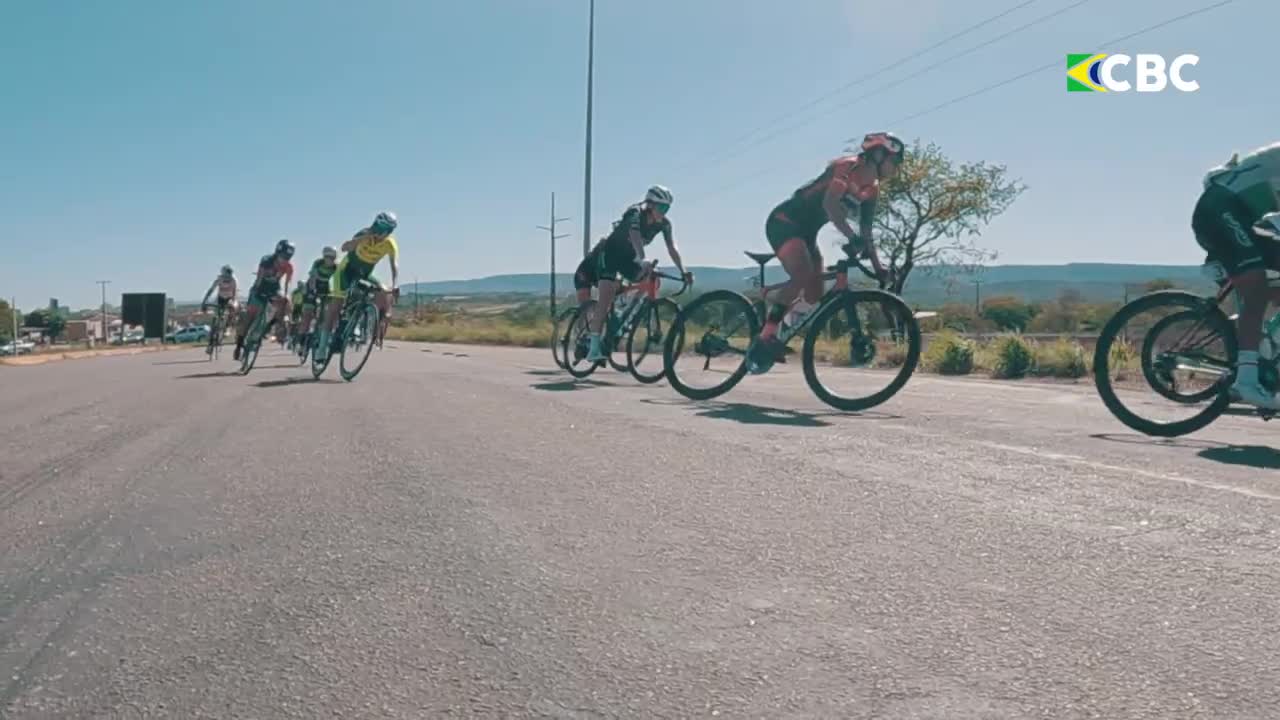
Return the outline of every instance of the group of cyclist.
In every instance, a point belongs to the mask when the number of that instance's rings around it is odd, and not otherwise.
[[[765,373],[783,351],[776,334],[783,319],[798,322],[822,297],[823,258],[817,243],[818,232],[830,222],[848,240],[841,249],[852,258],[864,255],[880,278],[886,274],[871,237],[882,182],[895,177],[906,158],[905,143],[892,132],[867,133],[856,153],[832,159],[821,173],[768,212],[764,232],[789,280],[775,295],[762,332],[748,350],[748,366],[753,373]],[[1280,142],[1232,158],[1207,173],[1190,221],[1194,237],[1207,254],[1206,265],[1217,264],[1240,294],[1243,306],[1238,319],[1239,354],[1232,394],[1242,401],[1265,409],[1280,410],[1280,399],[1258,382],[1258,354],[1265,310],[1273,297],[1265,271],[1280,271]],[[669,255],[687,284],[693,280],[675,244],[669,213],[674,198],[668,187],[653,185],[642,202],[628,207],[609,233],[592,248],[576,269],[574,282],[580,303],[589,301],[592,288],[598,288],[599,302],[589,318],[589,362],[606,359],[601,336],[606,316],[616,294],[620,277],[632,282],[642,281],[656,268],[656,261],[645,261],[645,248],[662,233]],[[297,317],[299,327],[308,329],[318,302],[325,297],[343,299],[346,288],[361,277],[379,285],[376,301],[385,319],[398,286],[398,249],[392,233],[398,224],[393,213],[383,212],[338,249],[327,247],[311,268],[300,294],[302,308]],[[248,310],[237,326],[236,357],[243,347],[245,330],[259,310],[270,305],[276,318],[287,317],[291,301],[280,292],[293,278],[293,243],[281,239],[273,254],[262,257],[249,296]],[[220,307],[234,311],[237,283],[231,267],[225,265],[205,296],[202,306],[216,289]],[[318,352],[328,353],[340,302],[325,305]],[[382,257],[390,257],[392,285],[386,289],[371,273]]]
[[[217,307],[226,314],[228,325],[235,321],[236,335],[234,359],[239,360],[244,347],[246,333],[260,311],[271,312],[267,327],[291,325],[292,342],[305,344],[311,341],[312,324],[318,308],[323,308],[314,352],[323,360],[334,347],[332,337],[347,290],[362,279],[376,286],[374,300],[385,323],[398,292],[398,246],[393,233],[399,224],[394,213],[387,211],[378,214],[370,225],[360,230],[338,248],[327,246],[311,265],[306,278],[298,281],[290,296],[283,292],[292,285],[295,272],[292,261],[297,246],[285,238],[276,243],[274,251],[259,260],[254,282],[248,291],[246,312],[240,314],[237,302],[238,283],[231,265],[224,265],[202,300],[202,312],[207,311],[210,296],[217,292]],[[374,275],[373,270],[384,257],[388,258],[391,270],[391,283],[389,288]]]
[[[877,132],[866,135],[857,153],[832,160],[818,177],[805,184],[770,212],[765,223],[766,236],[790,280],[776,293],[762,333],[748,351],[749,368],[755,373],[767,372],[783,349],[776,338],[779,324],[789,314],[796,322],[815,307],[822,294],[823,259],[816,240],[819,232],[829,221],[849,240],[842,248],[852,256],[865,255],[878,275],[884,277],[884,269],[870,239],[880,180],[894,177],[905,158],[905,143],[891,132]],[[673,200],[670,190],[660,184],[648,189],[644,202],[628,207],[609,235],[599,241],[579,264],[574,281],[580,304],[589,301],[592,287],[598,288],[599,302],[588,320],[589,341],[588,362],[606,359],[601,336],[606,314],[616,295],[618,276],[635,283],[643,280],[656,268],[656,261],[645,262],[645,248],[661,232],[671,258],[686,283],[692,283],[693,275],[688,272],[673,240],[672,225],[667,215]],[[858,227],[855,231],[848,218],[858,216]]]

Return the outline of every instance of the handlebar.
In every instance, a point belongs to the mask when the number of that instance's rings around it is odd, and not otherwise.
[[[672,295],[670,297],[677,297],[687,291],[689,287],[689,285],[682,276],[677,276],[655,270],[651,274],[657,277],[674,281],[678,281],[682,284],[681,289]]]
[[[845,253],[847,260],[847,264],[856,268],[869,278],[876,281],[880,289],[883,290],[888,286],[888,273],[883,278],[876,274],[873,269],[869,268],[861,262],[857,253],[852,250],[851,243],[848,242],[840,247]],[[827,268],[827,272],[838,272],[838,266],[831,266]]]

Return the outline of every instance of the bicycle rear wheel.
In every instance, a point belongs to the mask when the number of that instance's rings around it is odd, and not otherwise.
[[[911,309],[895,294],[879,290],[846,290],[827,304],[811,322],[807,331],[802,351],[802,364],[807,384],[817,397],[829,405],[845,412],[865,410],[887,401],[903,387],[916,369],[921,351],[921,338],[918,324]],[[819,368],[824,378],[819,378]]]
[[[683,396],[693,400],[707,400],[721,395],[734,387],[747,373],[746,353],[750,343],[761,331],[760,321],[749,301],[739,293],[727,290],[716,290],[700,296],[679,311],[665,337],[663,346],[664,374],[673,388]],[[698,385],[705,381],[713,384],[704,388]]]
[[[661,298],[655,301],[646,301],[646,307],[642,308],[637,321],[628,334],[626,342],[626,350],[628,362],[632,376],[641,383],[650,384],[660,381],[666,374],[665,361],[663,357],[663,345],[666,333],[671,327],[680,310],[679,305],[669,298]]]
[[[602,364],[597,362],[587,362],[586,357],[589,350],[589,332],[588,319],[591,313],[598,304],[596,300],[591,300],[576,307],[571,318],[565,338],[566,342],[563,351],[566,364],[565,368],[575,379],[582,379],[591,375]]]
[[[375,344],[378,331],[379,311],[374,304],[366,301],[351,313],[342,340],[342,348],[339,360],[339,372],[345,381],[352,381],[364,367]]]
[[[567,369],[564,351],[565,344],[564,340],[571,320],[575,311],[575,307],[571,306],[566,308],[554,317],[551,339],[551,348],[556,366],[562,369]]]
[[[1095,386],[1105,406],[1124,425],[1144,434],[1159,437],[1174,437],[1188,434],[1206,427],[1224,413],[1230,404],[1229,389],[1238,355],[1238,342],[1234,326],[1214,301],[1183,291],[1159,291],[1139,298],[1122,307],[1104,326],[1099,336],[1093,359]],[[1208,400],[1208,404],[1187,418],[1170,422],[1155,421],[1140,415],[1121,398],[1114,384],[1122,380],[1136,353],[1127,339],[1126,326],[1132,321],[1138,321],[1142,334],[1140,362],[1144,383],[1180,408],[1187,408]],[[1189,394],[1177,393],[1177,384],[1168,379],[1180,371],[1198,379],[1208,387]],[[1177,323],[1190,321],[1192,326],[1181,333],[1169,332]],[[1162,311],[1174,311],[1173,315],[1154,322],[1149,319]],[[1142,406],[1143,411],[1159,409],[1152,404],[1130,401],[1135,406]],[[1157,335],[1167,337],[1171,347],[1165,347]]]

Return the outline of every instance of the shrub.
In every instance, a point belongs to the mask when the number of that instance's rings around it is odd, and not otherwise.
[[[1117,380],[1124,380],[1136,367],[1138,360],[1138,353],[1130,343],[1118,338],[1112,345],[1108,354],[1108,366],[1109,374]]]
[[[894,342],[886,340],[877,340],[877,353],[875,359],[875,366],[882,368],[898,368],[904,366],[907,356],[908,346],[906,342]]]
[[[1084,348],[1078,343],[1066,338],[1060,338],[1053,343],[1037,348],[1036,366],[1038,374],[1046,376],[1064,378],[1078,378],[1087,374],[1088,368]]]
[[[927,368],[935,372],[946,375],[962,375],[972,372],[974,365],[974,343],[952,332],[945,332],[931,340],[925,355],[925,364]]]
[[[991,348],[991,373],[993,377],[1005,379],[1023,378],[1035,368],[1036,356],[1036,349],[1031,343],[1020,335],[1010,334],[996,339]]]

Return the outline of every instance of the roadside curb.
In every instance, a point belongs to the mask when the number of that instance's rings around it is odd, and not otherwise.
[[[53,362],[125,355],[132,355],[165,351],[177,349],[189,349],[194,346],[184,344],[178,345],[164,345],[129,348],[56,352],[23,356],[0,358],[0,366],[24,367],[41,365]]]

